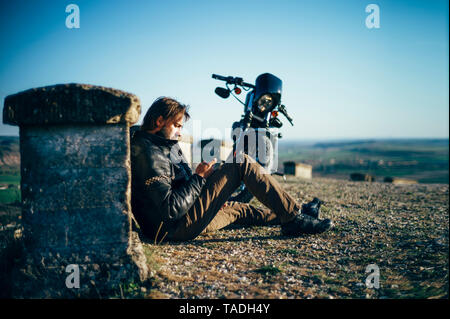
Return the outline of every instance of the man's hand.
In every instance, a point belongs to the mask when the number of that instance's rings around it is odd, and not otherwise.
[[[204,162],[199,163],[197,167],[196,168],[195,173],[203,177],[204,178],[206,178],[214,171],[213,166],[216,162],[217,161],[215,157],[211,162],[208,163]]]

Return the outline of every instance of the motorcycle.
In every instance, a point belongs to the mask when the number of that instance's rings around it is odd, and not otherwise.
[[[278,166],[277,156],[278,144],[278,139],[283,137],[279,130],[283,124],[279,118],[279,113],[283,114],[292,126],[294,125],[292,118],[288,114],[285,106],[281,104],[282,81],[277,77],[269,73],[260,74],[256,79],[255,84],[244,82],[243,78],[230,76],[224,76],[213,74],[211,78],[225,82],[225,87],[217,87],[214,92],[220,97],[225,99],[232,95],[244,106],[240,121],[233,122],[232,127],[233,150],[226,162],[228,162],[232,155],[232,160],[236,161],[240,154],[247,154],[255,159],[269,174],[282,176],[285,178],[283,173],[277,172]],[[240,186],[232,195],[228,200],[248,203],[252,200],[253,196],[242,181]],[[247,92],[244,103],[237,97],[243,90]]]

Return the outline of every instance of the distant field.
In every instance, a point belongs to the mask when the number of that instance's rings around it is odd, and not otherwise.
[[[20,175],[18,174],[16,175],[0,175],[0,184],[20,184]]]
[[[279,148],[279,169],[282,170],[284,161],[297,161],[313,165],[313,175],[331,178],[348,179],[350,174],[356,172],[375,175],[378,181],[383,181],[385,177],[402,177],[416,180],[420,183],[449,183],[449,139],[399,139],[397,140],[371,140],[349,141],[319,142],[285,141],[280,141]]]
[[[0,204],[6,204],[20,201],[20,191],[19,187],[20,183],[20,172],[19,137],[15,136],[0,136]]]
[[[0,189],[0,204],[5,204],[12,203],[18,201],[20,201],[20,191],[18,187],[20,184],[20,176],[18,175],[0,175],[0,187],[9,187],[5,189]]]
[[[279,146],[279,170],[283,171],[283,161],[296,161],[311,164],[313,168],[313,176],[348,180],[351,173],[357,172],[370,174],[376,176],[376,181],[382,182],[385,177],[402,177],[416,180],[420,183],[449,183],[449,139],[415,139],[381,140],[337,141],[318,142],[292,141],[281,140]],[[20,201],[20,169],[19,164],[13,165],[8,165],[4,163],[11,163],[11,159],[19,154],[19,137],[0,137],[0,166],[0,187],[5,188],[0,190],[0,203],[8,203]]]
[[[0,203],[3,204],[8,204],[18,202],[20,202],[21,199],[20,192],[18,189],[8,189],[4,190],[0,190]]]

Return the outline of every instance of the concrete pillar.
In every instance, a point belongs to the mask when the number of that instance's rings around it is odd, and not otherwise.
[[[120,284],[145,280],[149,273],[141,244],[132,228],[130,199],[131,195],[130,149],[129,126],[137,122],[140,114],[140,101],[135,95],[113,89],[97,86],[77,84],[65,84],[32,89],[6,97],[3,112],[3,123],[20,126],[21,180],[23,233],[25,245],[24,266],[16,282],[15,297],[49,298],[68,297],[108,297],[118,293]]]

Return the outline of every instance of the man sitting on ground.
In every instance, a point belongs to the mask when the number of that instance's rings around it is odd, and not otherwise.
[[[281,224],[282,235],[294,236],[324,232],[333,226],[330,219],[319,219],[320,201],[316,198],[310,203],[301,207],[280,185],[271,175],[266,173],[261,165],[245,153],[241,162],[215,164],[215,160],[198,164],[194,174],[187,163],[178,144],[184,119],[190,119],[186,106],[171,98],[163,97],[156,100],[147,111],[140,129],[133,134],[131,141],[132,194],[132,211],[144,234],[148,237],[159,241],[166,240],[184,241],[193,239],[203,232],[213,231],[234,223],[254,225]],[[243,180],[248,190],[267,208],[258,208],[250,204],[226,201],[240,185]]]

